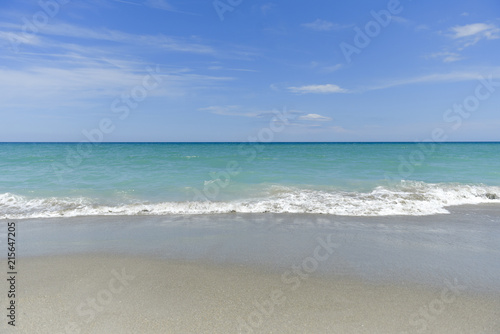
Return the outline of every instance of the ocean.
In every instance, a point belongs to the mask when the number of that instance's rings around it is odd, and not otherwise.
[[[0,218],[7,219],[112,215],[149,215],[243,213],[313,213],[330,215],[357,216],[428,215],[449,213],[446,207],[465,204],[500,203],[500,143],[211,143],[1,143],[0,148]]]

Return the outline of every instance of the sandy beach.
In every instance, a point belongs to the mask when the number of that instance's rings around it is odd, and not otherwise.
[[[25,259],[22,263],[22,275],[19,280],[20,289],[18,326],[16,330],[21,333],[401,333],[498,333],[499,299],[492,296],[469,294],[465,286],[452,281],[444,284],[440,289],[411,284],[373,284],[354,279],[330,277],[309,277],[300,279],[300,283],[284,283],[280,274],[246,266],[226,265],[215,265],[203,262],[154,260],[119,256],[92,256],[88,255]]]
[[[399,333],[499,333],[500,303],[499,270],[499,206],[484,205],[451,208],[451,214],[419,217],[333,217],[322,215],[286,215],[260,214],[110,217],[17,220],[18,238],[17,316],[15,332],[23,333]],[[2,331],[14,332],[3,320]],[[0,266],[7,267],[3,257]],[[2,289],[9,289],[5,280]]]

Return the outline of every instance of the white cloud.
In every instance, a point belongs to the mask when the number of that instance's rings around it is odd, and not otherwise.
[[[183,38],[163,35],[137,34],[103,28],[95,29],[70,24],[60,23],[49,24],[41,28],[38,34],[24,35],[20,25],[6,22],[0,22],[0,46],[15,51],[20,51],[24,54],[38,52],[43,56],[49,49],[52,54],[82,54],[93,57],[106,55],[113,57],[119,55],[124,58],[147,56],[152,52],[165,51],[189,53],[204,55],[218,56],[224,59],[242,59],[246,60],[253,59],[258,56],[257,50],[239,45],[223,45],[213,46],[208,42],[202,41],[199,37],[193,36]],[[34,61],[38,62],[44,57],[39,57]],[[0,53],[1,58],[7,55]]]
[[[312,30],[319,31],[324,31],[341,30],[350,27],[350,25],[342,25],[328,21],[319,19],[318,19],[314,21],[314,22],[301,24],[304,27]]]
[[[458,61],[464,59],[459,52],[466,48],[475,44],[483,39],[495,39],[500,38],[500,29],[493,24],[479,23],[451,27],[446,35],[457,42],[454,46],[455,51],[446,51],[438,52],[425,56],[427,58],[440,58],[443,62],[448,63]]]
[[[483,35],[488,38],[495,36],[497,38],[499,37],[494,35],[500,31],[495,25],[491,24],[479,23],[472,24],[461,26],[455,26],[450,29],[453,33],[453,38],[460,38],[479,34]]]
[[[43,27],[35,38],[41,39],[43,38],[46,43],[50,43],[46,37],[51,36],[57,36],[77,38],[81,39],[106,41],[129,45],[142,46],[147,46],[160,49],[167,49],[173,51],[207,54],[214,54],[215,50],[211,46],[203,44],[197,41],[161,35],[146,35],[132,34],[110,29],[93,29],[67,24],[50,24]],[[0,31],[0,38],[8,39],[14,37],[22,38],[23,35],[18,26],[7,23],[0,23],[0,27],[11,31]],[[32,41],[21,40],[22,43],[33,44],[40,46],[45,46],[41,41],[37,41],[30,37]],[[63,46],[66,44],[57,42],[57,45]],[[74,43],[68,43],[68,45],[74,45]]]
[[[16,33],[9,31],[0,31],[0,41],[3,40],[3,47],[7,47],[14,51],[18,52],[18,46],[21,45],[39,46],[42,43],[39,37],[35,35],[22,34]]]
[[[36,109],[65,107],[80,108],[91,106],[96,106],[100,109],[108,110],[111,101],[134,88],[143,84],[143,80],[148,74],[145,64],[135,65],[124,63],[119,67],[104,63],[93,62],[89,59],[84,61],[78,66],[70,66],[60,60],[57,67],[46,65],[27,67],[20,69],[0,69],[0,77],[10,79],[0,81],[0,99],[4,108],[36,108]],[[161,81],[161,85],[147,93],[149,97],[179,98],[200,91],[220,87],[222,77],[205,76],[182,70],[176,71],[169,70],[159,67],[157,76]]]
[[[332,118],[324,116],[317,114],[308,114],[306,115],[301,116],[297,119],[301,120],[310,121],[323,121],[321,122],[327,121],[331,121],[332,119]]]
[[[311,93],[320,94],[343,93],[348,93],[348,90],[342,88],[337,85],[330,84],[326,84],[324,85],[309,85],[297,87],[288,87],[289,90],[294,93],[303,94]]]
[[[443,62],[447,63],[450,62],[454,62],[460,60],[464,59],[463,58],[460,54],[453,52],[449,52],[445,51],[443,52],[439,52],[431,54],[426,56],[426,58],[441,58]]]
[[[482,39],[495,39],[500,38],[500,29],[493,24],[478,23],[459,26],[455,26],[450,29],[450,37],[454,39],[460,40],[464,43],[462,48],[464,48],[475,44]]]

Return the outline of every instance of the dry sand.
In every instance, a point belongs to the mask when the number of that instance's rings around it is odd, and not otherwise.
[[[314,276],[302,277],[288,273],[284,282],[282,278],[283,271],[272,272],[258,267],[191,261],[158,260],[127,256],[67,255],[61,256],[25,258],[19,264],[17,322],[16,331],[6,328],[5,315],[0,327],[2,333],[161,333],[399,333],[500,333],[500,299],[498,295],[472,295],[457,283],[449,282],[456,287],[450,289],[445,282],[438,288],[404,284],[383,285],[365,282],[352,278],[331,276]],[[1,267],[5,267],[5,261],[0,261]]]

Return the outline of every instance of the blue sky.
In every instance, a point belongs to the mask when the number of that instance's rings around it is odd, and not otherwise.
[[[186,0],[180,1],[150,0],[55,0],[25,1],[3,1],[0,5],[0,141],[83,141],[92,139],[106,141],[246,141],[268,129],[273,131],[272,141],[431,141],[436,131],[449,141],[500,140],[500,4],[497,0],[465,1],[396,0],[388,1],[313,1]],[[286,113],[286,123],[272,127],[273,113]]]

